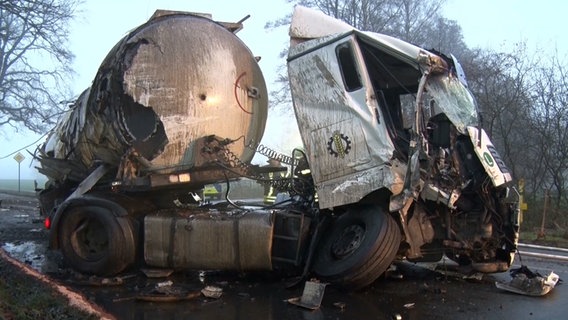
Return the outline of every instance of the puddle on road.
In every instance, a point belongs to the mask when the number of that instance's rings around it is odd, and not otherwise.
[[[42,273],[48,273],[57,271],[57,264],[48,252],[47,244],[42,242],[28,241],[23,242],[19,241],[17,242],[11,242],[5,243],[2,247],[10,256],[22,262],[27,264],[36,270]]]

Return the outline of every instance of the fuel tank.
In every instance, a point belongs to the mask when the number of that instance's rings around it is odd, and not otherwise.
[[[191,169],[195,164],[195,141],[209,135],[236,141],[228,145],[229,150],[244,163],[249,163],[263,134],[267,113],[267,92],[265,82],[257,61],[248,48],[234,33],[240,28],[240,24],[218,23],[205,16],[186,13],[157,12],[149,21],[132,31],[116,44],[103,61],[90,88],[84,91],[52,131],[39,151],[40,171],[51,179],[61,182],[81,182],[100,161],[116,168],[126,165],[125,161],[135,155],[143,165],[137,175],[155,172],[167,174]]]

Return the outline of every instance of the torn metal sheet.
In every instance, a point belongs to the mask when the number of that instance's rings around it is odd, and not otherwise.
[[[536,272],[530,271],[525,265],[517,269],[511,270],[512,279],[509,283],[495,282],[496,287],[503,290],[523,295],[532,296],[543,296],[549,293],[559,281],[559,276],[552,271],[547,276],[543,276]]]
[[[311,280],[313,281],[306,281],[304,289],[301,297],[299,297],[288,299],[289,303],[308,309],[314,310],[319,308],[323,299],[325,288],[327,284]]]

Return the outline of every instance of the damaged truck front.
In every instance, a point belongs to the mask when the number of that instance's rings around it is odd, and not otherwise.
[[[512,177],[483,129],[479,126],[477,109],[457,60],[384,35],[361,31],[310,9],[297,6],[292,17],[288,70],[294,109],[304,148],[289,156],[270,154],[290,166],[290,175],[265,182],[258,167],[249,165],[263,133],[267,110],[266,89],[255,58],[234,34],[240,24],[221,24],[192,14],[172,14],[155,17],[120,41],[105,59],[90,90],[85,91],[40,150],[41,170],[51,179],[40,195],[42,210],[51,226],[51,246],[61,249],[67,262],[80,272],[113,275],[132,265],[179,269],[278,270],[316,276],[325,281],[350,289],[368,286],[398,258],[413,261],[438,261],[443,255],[482,272],[500,272],[510,268],[518,239],[518,200],[511,186]],[[260,180],[290,195],[270,207],[240,207],[229,201],[211,207],[191,196],[209,182],[232,181],[240,176]]]

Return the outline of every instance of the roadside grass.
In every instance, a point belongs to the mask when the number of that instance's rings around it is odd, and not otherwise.
[[[0,257],[0,319],[31,319],[35,320],[44,319],[97,319],[97,317],[72,307],[68,303],[67,299],[57,293],[47,285],[26,275],[15,266]]]

